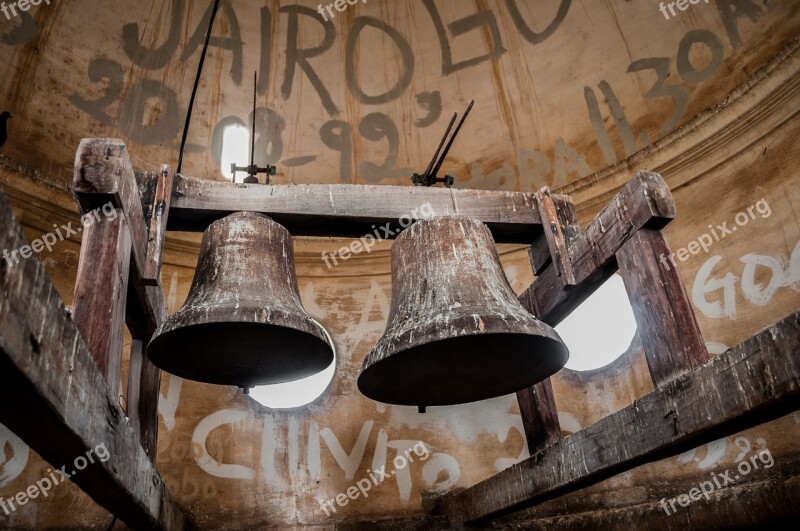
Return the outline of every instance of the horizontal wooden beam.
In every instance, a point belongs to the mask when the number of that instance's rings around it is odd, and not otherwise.
[[[149,253],[149,220],[145,218],[136,178],[128,152],[122,140],[110,138],[84,138],[81,142],[76,154],[72,189],[83,215],[108,203],[123,211],[129,228],[132,242],[131,265],[126,322],[133,337],[148,339],[166,316],[166,309],[158,277],[159,266],[147,262],[161,259],[160,252]],[[159,246],[163,245],[163,236],[159,240],[153,244]]]
[[[496,529],[627,529],[631,528],[664,531],[685,531],[689,529],[752,529],[756,523],[763,529],[785,529],[779,524],[791,522],[795,524],[800,518],[800,507],[797,503],[797,494],[800,490],[800,458],[784,454],[775,458],[772,466],[762,460],[756,462],[751,472],[737,480],[730,476],[731,483],[701,496],[701,500],[691,500],[688,506],[682,506],[676,501],[677,497],[712,479],[711,471],[701,471],[693,475],[676,477],[665,477],[648,481],[646,485],[629,484],[609,486],[612,492],[594,489],[591,494],[575,493],[493,521],[491,526]],[[766,457],[763,450],[752,449],[749,459],[757,456]],[[675,507],[675,511],[669,504],[671,500]]]
[[[352,238],[375,233],[376,229],[390,223],[395,230],[404,216],[420,219],[431,216],[461,215],[481,220],[488,225],[498,243],[529,243],[542,234],[541,220],[532,194],[528,193],[401,186],[351,185],[280,185],[236,184],[212,181],[176,175],[168,225],[169,230],[201,232],[213,221],[236,211],[251,211],[264,213],[287,228],[293,236],[308,236]],[[378,231],[379,236],[384,237],[384,231]]]
[[[643,464],[676,455],[687,450],[763,423],[800,408],[800,311],[697,368],[613,414],[467,490],[441,500],[433,514],[444,514],[459,522],[491,519],[530,507],[552,498],[586,487]]]
[[[97,366],[42,265],[32,257],[13,266],[0,259],[0,404],[0,420],[54,467],[66,466],[65,472],[73,472],[76,458],[104,444],[111,458],[104,462],[96,461],[70,478],[99,504],[134,529],[183,530],[188,523],[146,453],[139,445],[139,439],[128,424],[115,396],[109,396],[105,378]],[[0,248],[17,249],[27,243],[4,195],[0,191]]]
[[[568,251],[576,286],[564,286],[557,268],[551,261],[532,284],[520,297],[521,304],[538,318],[552,326],[557,325],[611,276],[617,271],[616,254],[634,233],[644,227],[655,229],[662,228],[675,217],[675,205],[669,187],[659,174],[643,171],[637,173],[587,227],[570,241]]]

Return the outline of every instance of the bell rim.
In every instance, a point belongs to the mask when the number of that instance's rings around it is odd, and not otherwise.
[[[148,359],[159,368],[171,374],[193,381],[210,384],[249,387],[291,382],[319,373],[329,367],[335,360],[334,348],[328,340],[321,326],[311,320],[315,330],[318,326],[321,333],[292,326],[256,321],[245,322],[234,319],[225,321],[217,320],[188,324],[165,330],[159,329],[148,344],[146,351]],[[230,358],[224,351],[215,356],[209,352],[213,347],[191,347],[189,342],[179,340],[184,336],[191,338],[197,337],[198,331],[209,330],[219,327],[228,327],[232,325],[242,329],[251,327],[259,332],[271,331],[291,336],[297,340],[317,345],[319,353],[313,356],[304,353],[306,362],[303,367],[308,369],[307,373],[294,377],[286,377],[284,372],[277,372],[269,363],[273,341],[268,339],[263,340],[263,352],[258,357],[266,362],[255,366],[230,369]],[[206,359],[219,359],[218,364],[197,362]],[[187,346],[169,349],[170,342]],[[236,348],[235,340],[230,343],[230,348]],[[216,377],[224,369],[225,374]]]
[[[382,403],[410,406],[445,406],[476,402],[514,393],[544,380],[561,370],[569,358],[568,348],[560,338],[514,331],[496,331],[445,337],[435,341],[428,341],[396,351],[380,359],[365,364],[357,380],[357,387],[364,396]],[[498,360],[490,364],[506,362],[518,366],[527,364],[527,372],[513,371],[519,375],[517,382],[507,383],[487,371],[486,381],[473,385],[465,384],[459,391],[452,391],[444,398],[426,397],[420,383],[426,378],[432,378],[430,359],[417,359],[433,357],[426,350],[438,349],[443,350],[448,349],[448,344],[481,337],[488,342],[501,339],[501,336],[514,336],[522,343],[541,344],[521,351],[497,353]],[[412,389],[407,392],[387,389],[385,382],[390,380],[383,376],[377,376],[377,371],[401,373],[407,370],[408,374],[396,374],[397,378],[404,382],[403,389]],[[470,353],[466,356],[476,359],[460,359],[461,367],[477,367],[476,361],[481,362],[493,357],[493,352]],[[442,373],[443,381],[451,381],[456,375]],[[444,353],[452,357],[453,351]]]

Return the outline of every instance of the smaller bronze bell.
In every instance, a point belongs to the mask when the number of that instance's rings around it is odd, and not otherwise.
[[[357,387],[366,396],[381,402],[420,407],[466,403],[513,393],[547,378],[562,368],[568,359],[568,351],[555,330],[535,318],[523,308],[509,284],[501,266],[494,241],[487,227],[479,221],[461,217],[442,217],[417,222],[397,238],[392,249],[392,297],[387,326],[383,336],[365,360]]]
[[[210,224],[203,237],[198,264],[187,301],[179,310],[162,323],[148,346],[148,356],[154,364],[168,372],[187,379],[216,384],[238,386],[246,389],[257,385],[287,382],[313,375],[325,369],[333,360],[333,351],[321,326],[308,316],[302,305],[295,273],[292,238],[286,229],[265,215],[241,211]]]

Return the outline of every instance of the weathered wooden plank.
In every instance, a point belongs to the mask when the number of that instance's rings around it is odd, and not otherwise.
[[[88,449],[104,444],[111,456],[106,462],[97,461],[70,478],[99,504],[117,516],[132,528],[185,529],[188,521],[172,499],[161,478],[125,420],[116,398],[109,395],[104,378],[41,264],[36,260],[26,260],[11,267],[5,261],[0,261],[0,401],[8,406],[0,407],[0,421],[20,437],[34,450],[55,467],[66,465],[69,473],[76,457],[84,455]],[[4,195],[0,192],[0,248],[16,249],[27,243]]]
[[[72,307],[73,319],[99,368],[105,375],[112,396],[117,396],[119,385],[128,279],[131,251],[131,238],[122,210],[116,209],[113,219],[106,217],[84,226],[84,230]]]
[[[537,208],[543,221],[545,238],[547,242],[550,256],[556,268],[557,273],[564,287],[570,287],[575,285],[576,281],[574,269],[570,258],[564,226],[559,212],[548,187],[544,188],[535,194]]]
[[[561,438],[561,430],[551,380],[548,378],[535,385],[517,392],[517,397],[530,456],[552,445]]]
[[[481,220],[488,225],[496,241],[503,243],[530,243],[541,234],[541,219],[535,206],[533,195],[528,193],[399,186],[347,185],[250,185],[204,180],[177,175],[168,226],[169,230],[202,231],[213,221],[236,211],[253,211],[267,214],[297,236],[357,237],[372,233],[389,223],[394,230],[404,216],[419,219],[432,216],[461,215]],[[390,240],[395,236],[379,231],[380,236]]]
[[[617,270],[616,253],[635,232],[643,227],[661,229],[675,216],[675,206],[669,188],[659,174],[643,171],[636,174],[586,228],[573,238],[569,246],[569,254],[575,273],[576,287],[564,287],[555,268],[551,263],[520,297],[520,301],[529,311],[548,324],[555,326],[569,314]]]
[[[157,457],[157,440],[158,428],[157,411],[161,371],[149,361],[146,355],[147,340],[133,339],[130,348],[130,360],[127,391],[127,414],[130,420],[130,425],[138,435],[140,443],[154,465]]]
[[[159,278],[162,261],[172,194],[174,179],[174,173],[168,165],[163,165],[161,171],[156,180],[153,201],[149,218],[149,227],[144,276],[145,282],[154,285]]]
[[[659,257],[668,257],[671,252],[662,231],[644,228],[638,231],[626,242],[616,254],[618,264],[635,317],[653,382],[659,388],[676,377],[704,364],[708,359],[708,353],[690,301],[676,268],[664,267]]]
[[[131,234],[132,246],[127,318],[126,322],[132,334],[140,338],[150,337],[163,319],[165,308],[158,278],[146,278],[146,271],[148,240],[148,227],[144,217],[136,179],[127,149],[121,140],[105,138],[87,138],[82,140],[76,155],[73,182],[73,191],[83,214],[110,202],[115,207],[123,210]],[[158,289],[149,289],[152,285]]]
[[[645,463],[662,459],[773,419],[795,410],[800,406],[800,312],[797,312],[698,368],[679,377],[621,410],[465,491],[441,500],[435,512],[447,514],[456,521],[470,521],[488,519],[529,507],[562,494],[588,486]]]
[[[533,386],[516,392],[529,451],[531,455],[557,442],[561,437],[561,430],[551,381],[549,378]],[[564,253],[580,230],[576,210],[569,196],[553,195],[547,190],[552,209],[549,218],[557,223],[559,232],[563,238]],[[530,249],[531,264],[535,274],[539,274],[545,266],[552,263],[550,242],[545,236],[538,241],[545,241],[546,258],[535,251],[536,246],[532,245]],[[545,209],[536,202],[543,215]],[[545,227],[545,233],[549,230]]]
[[[556,210],[557,216],[561,224],[561,229],[567,242],[570,242],[580,231],[576,207],[569,196],[558,194],[549,194],[552,200]],[[535,241],[529,249],[529,254],[534,275],[539,275],[551,261],[551,252],[546,236]]]
[[[675,499],[702,484],[710,488],[711,471],[705,471],[689,476],[659,478],[644,485],[615,485],[613,495],[595,488],[591,494],[574,493],[492,521],[492,529],[580,529],[605,530],[628,529],[670,531],[684,531],[688,529],[751,529],[755,527],[770,529],[769,524],[796,522],[800,515],[800,506],[796,503],[800,488],[800,461],[795,455],[772,456],[768,449],[753,450],[750,459],[758,456],[750,473],[737,480],[730,476],[731,483],[714,489],[713,493],[701,494],[700,500],[691,500],[688,506],[682,506]],[[774,461],[770,467],[770,457]]]
[[[132,165],[126,146],[122,140],[107,138],[86,138],[81,140],[76,156],[72,189],[83,214],[112,201],[115,207],[123,210],[129,225],[133,244],[133,263],[140,274],[145,270],[147,242],[147,231]]]
[[[164,164],[160,172],[149,172],[136,175],[139,195],[141,199],[145,222],[149,228],[144,277],[145,295],[154,313],[155,322],[161,323],[166,318],[166,309],[158,280],[160,275],[174,175],[170,167]],[[149,330],[134,330],[131,344],[127,399],[129,416],[131,425],[138,435],[140,443],[154,465],[156,463],[158,426],[157,411],[161,374],[161,370],[150,362],[146,354],[146,346],[150,339]]]

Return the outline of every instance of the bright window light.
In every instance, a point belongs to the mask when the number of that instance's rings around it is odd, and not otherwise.
[[[238,124],[226,126],[223,131],[223,135],[221,157],[221,172],[228,180],[232,180],[231,164],[234,163],[240,166],[246,166],[249,162],[249,154],[250,134],[247,128]]]
[[[332,363],[325,369],[319,373],[302,379],[286,383],[258,386],[250,389],[249,396],[265,407],[273,409],[289,409],[304,406],[311,403],[324,393],[333,379],[336,365],[336,353],[335,346],[327,330],[323,327],[327,338],[334,351],[334,358]]]
[[[636,321],[621,276],[616,273],[568,317],[555,328],[569,349],[570,357],[566,367],[578,371],[586,371],[600,368],[614,361],[628,349],[636,331]]]

